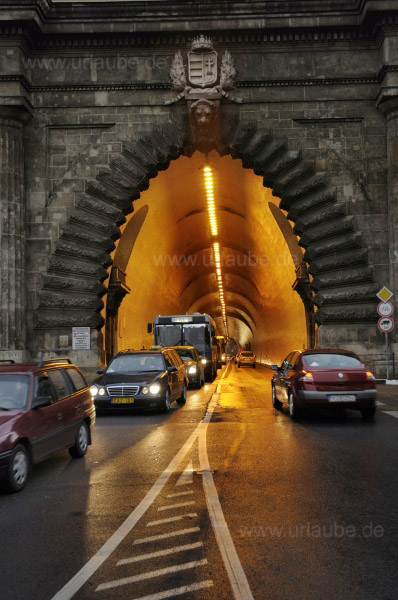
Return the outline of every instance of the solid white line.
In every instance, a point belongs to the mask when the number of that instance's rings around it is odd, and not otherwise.
[[[149,522],[147,523],[146,527],[150,527],[159,525],[160,524],[175,522],[181,520],[185,518],[192,518],[197,517],[197,513],[185,513],[185,514],[173,517],[158,520]]]
[[[56,593],[52,600],[70,600],[90,578],[107,559],[134,527],[148,509],[153,503],[177,468],[191,448],[197,437],[201,424],[199,424],[171,461],[164,471],[158,478],[143,499],[113,534],[96,553],[76,574],[60,591]]]
[[[386,414],[388,414],[396,418],[398,418],[398,411],[383,411],[385,410],[381,411]]]
[[[162,550],[151,553],[139,555],[120,560],[117,562],[117,566],[121,566],[127,564],[138,562],[145,560],[149,560],[156,557],[165,556],[176,553],[195,549],[203,546],[203,542],[195,542],[195,543],[177,546],[175,547]]]
[[[157,509],[158,511],[159,512],[167,510],[172,509],[183,507],[195,504],[195,500],[191,501],[180,503],[162,506]]]
[[[253,600],[253,596],[244,571],[238,556],[227,524],[224,517],[212,474],[210,468],[207,451],[206,442],[206,436],[209,421],[206,421],[200,431],[198,440],[199,446],[199,457],[200,467],[202,471],[204,491],[211,521],[233,592],[235,600]],[[221,380],[217,387],[217,391],[221,388]],[[221,379],[225,376],[226,370]]]
[[[131,576],[108,582],[99,585],[95,591],[101,591],[144,580],[146,580],[172,573],[195,568],[204,565],[208,563],[207,559],[201,559],[201,560],[185,563],[148,572],[142,573],[138,575]]]
[[[213,586],[213,580],[207,580],[201,582],[177,588],[166,590],[165,591],[143,597],[137,598],[134,600],[161,600],[169,598],[173,598],[177,596],[185,594],[192,591],[195,591],[211,587]]]
[[[196,532],[201,530],[198,526],[190,528],[179,530],[172,532],[144,538],[140,538],[133,541],[133,545],[141,544],[145,543],[159,540],[178,536]]]
[[[192,494],[195,492],[192,490],[188,491],[186,491],[170,494],[167,495],[167,498],[171,498],[188,495]]]

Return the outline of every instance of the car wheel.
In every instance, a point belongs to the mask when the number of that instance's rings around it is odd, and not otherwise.
[[[288,406],[289,416],[294,420],[298,418],[301,414],[301,411],[297,406],[292,393],[293,392],[289,391],[288,400]]]
[[[183,392],[181,396],[177,401],[177,403],[179,406],[183,406],[186,402],[187,387],[185,382],[184,384],[183,388]]]
[[[376,407],[374,406],[370,407],[368,407],[360,409],[361,414],[363,418],[368,419],[372,418],[375,416],[376,412]]]
[[[253,364],[253,368],[256,368],[256,364]]]
[[[10,492],[19,492],[25,487],[31,468],[31,462],[29,454],[26,448],[23,444],[17,444],[14,448],[11,455],[7,471],[5,477],[4,485],[6,490]]]
[[[240,368],[240,364],[238,362],[238,368]]]
[[[89,435],[88,428],[85,422],[82,422],[79,427],[75,440],[75,445],[69,448],[69,452],[72,458],[80,458],[84,457],[87,451],[88,447],[89,439]]]
[[[276,393],[274,385],[272,385],[272,403],[273,407],[277,410],[281,410],[282,406],[282,404],[276,397]]]
[[[171,401],[170,391],[171,390],[167,389],[165,398],[164,403],[162,408],[162,412],[167,413],[170,411]]]

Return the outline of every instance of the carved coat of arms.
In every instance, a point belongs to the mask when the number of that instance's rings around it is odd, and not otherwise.
[[[236,72],[233,59],[229,51],[225,51],[221,59],[221,64],[219,69],[218,53],[214,49],[211,39],[201,35],[193,40],[191,49],[187,54],[187,70],[180,50],[174,56],[170,72],[173,89],[181,93],[172,100],[164,101],[168,105],[176,103],[184,98],[187,102],[192,133],[199,145],[205,146],[213,140],[217,129],[219,106],[221,98],[234,102],[240,103],[243,99],[231,97],[227,92],[234,88]]]

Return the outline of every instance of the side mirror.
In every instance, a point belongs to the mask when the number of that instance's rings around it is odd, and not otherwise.
[[[97,372],[97,374],[101,375],[102,374],[106,371],[103,369],[98,369]]]
[[[150,321],[150,323],[147,323],[147,333],[150,334],[152,333],[153,329],[153,325]]]
[[[280,370],[279,369],[279,366],[277,365],[270,365],[270,369],[276,371]]]
[[[51,405],[52,401],[52,397],[50,396],[37,396],[33,398],[32,403],[32,409],[36,409]]]
[[[167,369],[168,373],[173,373],[178,371],[178,368],[175,366],[169,366]]]

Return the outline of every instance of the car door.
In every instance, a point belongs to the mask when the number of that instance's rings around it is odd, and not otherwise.
[[[33,462],[38,462],[57,452],[62,445],[62,441],[64,432],[63,415],[56,400],[56,395],[54,387],[47,373],[42,373],[35,376],[34,387],[34,396],[48,396],[52,399],[50,405],[34,409],[30,411],[29,420],[29,428],[31,432],[31,441]]]
[[[178,371],[178,367],[176,372],[168,373],[168,380],[171,396],[171,400],[174,400],[179,397],[179,392]],[[164,354],[166,364],[166,368],[171,367],[176,367],[176,365],[172,359],[171,355],[167,351]]]
[[[71,382],[66,377],[64,373],[64,369],[51,369],[48,373],[55,390],[57,407],[60,415],[62,415],[63,427],[63,434],[59,439],[59,449],[65,448],[71,445],[71,439],[73,441],[77,432],[76,408],[74,408],[74,401],[70,399],[74,391],[72,388]]]
[[[182,395],[185,382],[186,382],[186,372],[184,364],[181,358],[178,354],[177,352],[173,351],[171,353],[175,366],[176,365],[178,369],[178,381],[179,389],[178,398]]]
[[[77,369],[72,367],[65,368],[59,371],[68,382],[69,395],[62,400],[64,418],[65,436],[67,446],[73,445],[80,425],[83,419],[87,416],[88,408],[87,402],[88,398],[87,389],[87,384],[83,377]]]
[[[282,402],[287,402],[288,398],[288,391],[290,380],[289,373],[292,365],[291,361],[294,354],[292,351],[284,360],[281,366],[281,370],[279,376],[279,384],[278,399]]]

